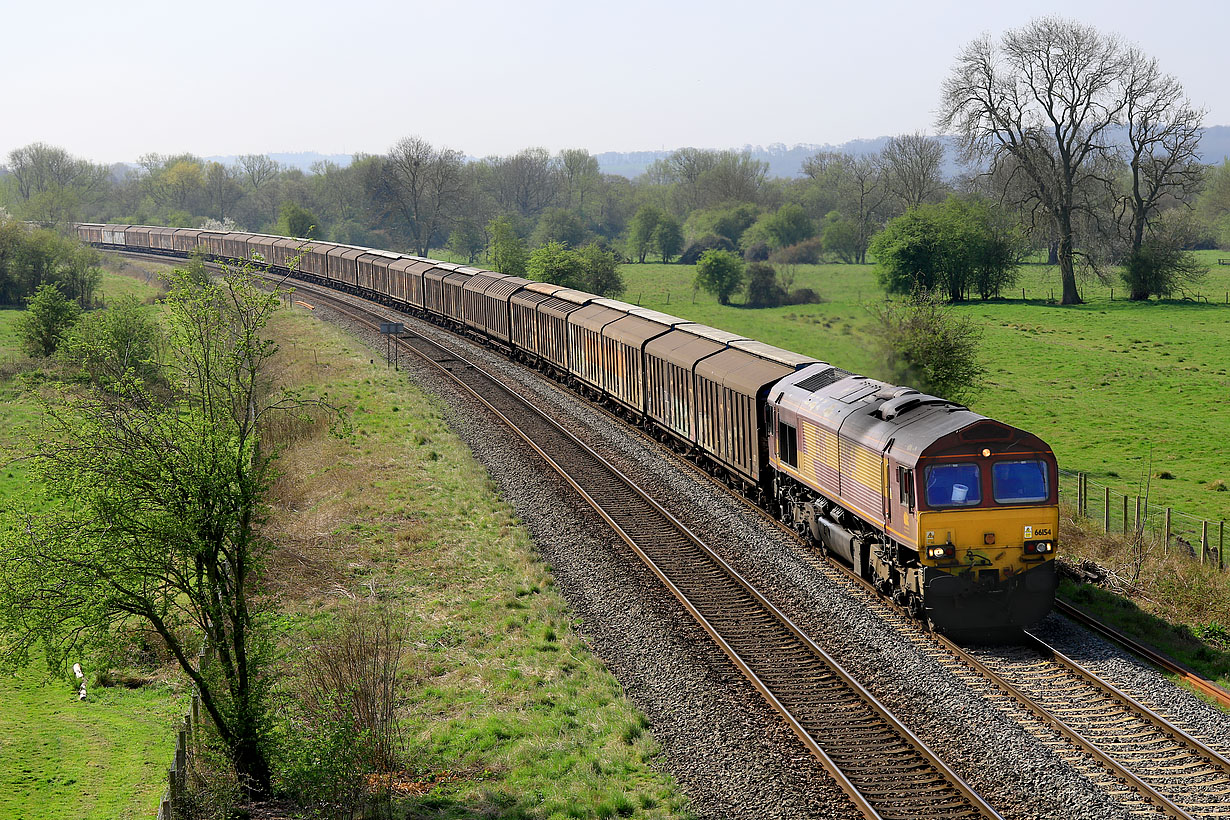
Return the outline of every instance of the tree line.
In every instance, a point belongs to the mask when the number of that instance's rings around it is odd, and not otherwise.
[[[894,136],[881,151],[859,155],[823,150],[805,159],[796,178],[774,178],[750,152],[682,148],[655,162],[635,180],[602,172],[595,157],[583,148],[551,153],[541,147],[477,159],[411,135],[381,154],[357,155],[349,166],[320,161],[307,174],[264,155],[246,155],[227,165],[188,155],[145,155],[133,166],[99,167],[52,146],[36,143],[11,152],[0,186],[8,210],[20,218],[48,225],[74,219],[197,227],[206,225],[312,237],[430,255],[434,249],[508,273],[526,273],[532,252],[556,244],[574,253],[591,244],[619,261],[696,263],[707,250],[728,251],[751,263],[868,262],[874,237],[895,220],[915,211],[900,231],[991,233],[980,242],[988,253],[1019,259],[1043,251],[1060,268],[1064,302],[1078,301],[1077,278],[1124,267],[1133,298],[1170,294],[1192,282],[1201,272],[1182,251],[1230,244],[1230,166],[1205,167],[1197,159],[1203,112],[1188,100],[1180,83],[1136,47],[1075,22],[1043,17],[997,38],[981,37],[961,51],[941,91],[939,130],[955,137],[966,170],[956,178],[944,178],[945,142],[919,133]],[[891,286],[933,286],[952,298],[995,295],[1013,282],[1012,264],[926,259],[927,269],[886,276]],[[566,260],[564,280],[592,278],[577,257]],[[560,270],[560,251],[553,249],[549,269]],[[956,229],[952,219],[964,215],[968,224]],[[603,285],[618,294],[617,276]]]

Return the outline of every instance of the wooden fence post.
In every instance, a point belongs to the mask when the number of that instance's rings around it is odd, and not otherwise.
[[[1204,565],[1206,558],[1206,554],[1209,550],[1208,531],[1208,521],[1204,520],[1202,523],[1201,548],[1201,564]]]
[[[1219,570],[1224,571],[1225,567],[1224,548],[1224,521],[1219,521],[1219,538],[1218,561]]]
[[[1164,539],[1165,551],[1168,553],[1172,529],[1172,508],[1167,507],[1165,511],[1165,541]]]
[[[1110,521],[1110,489],[1108,486],[1104,488],[1104,511],[1103,518],[1104,532],[1109,534],[1111,526]]]
[[[1125,535],[1128,533],[1129,515],[1129,499],[1125,492],[1123,496],[1123,511],[1122,518],[1123,526],[1122,531]]]
[[[1077,514],[1083,518],[1085,514],[1085,474],[1082,472],[1077,472],[1077,479],[1078,483],[1077,490]]]

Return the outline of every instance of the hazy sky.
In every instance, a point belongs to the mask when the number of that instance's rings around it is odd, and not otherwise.
[[[479,157],[534,146],[629,151],[688,146],[722,148],[756,144],[834,143],[919,130],[931,131],[940,85],[961,46],[984,31],[996,35],[1041,14],[1058,13],[1134,41],[1183,82],[1192,100],[1208,109],[1207,125],[1230,124],[1227,43],[1230,4],[1220,0],[1074,0],[1016,4],[969,0],[815,2],[627,0],[603,5],[549,0],[393,2],[143,2],[62,2],[5,3],[3,67],[6,78],[0,104],[0,163],[12,149],[39,140],[98,162],[130,161],[147,152],[209,155],[283,151],[380,152],[411,133]]]

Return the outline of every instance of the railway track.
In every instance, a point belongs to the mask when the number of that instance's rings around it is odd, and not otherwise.
[[[1032,634],[1026,633],[1023,646],[977,654],[954,646],[944,638],[937,639],[951,651],[1086,754],[1115,779],[1168,816],[1178,818],[1230,817],[1230,761],[1125,693]]]
[[[903,725],[858,682],[696,536],[608,462],[499,381],[459,355],[420,335],[408,333],[394,342],[443,371],[503,420],[568,481],[642,560],[782,718],[866,818],[912,820],[926,818],[1000,818],[999,814]],[[311,302],[326,305],[375,330],[381,317],[343,297],[312,289]]]
[[[1205,820],[1230,817],[1230,759],[1031,633],[1024,633],[1020,646],[968,649],[938,635],[924,631],[904,610],[879,597],[893,621],[925,653],[971,684],[1020,707],[1038,722],[1030,730],[1072,766],[1136,815]],[[859,587],[876,597],[873,589],[841,564],[817,558],[815,563],[834,579]]]

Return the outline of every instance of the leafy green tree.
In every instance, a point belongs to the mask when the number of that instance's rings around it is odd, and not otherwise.
[[[788,297],[783,287],[779,284],[776,271],[771,265],[761,262],[754,262],[747,267],[747,304],[753,308],[776,307],[786,303]]]
[[[1023,240],[1019,233],[987,202],[951,197],[942,204],[919,206],[892,220],[873,239],[870,249],[877,259],[877,273],[888,292],[906,294],[945,290],[952,301],[963,300],[968,289],[975,289],[984,300],[1015,282]]]
[[[868,308],[875,321],[875,340],[880,353],[887,366],[890,380],[952,401],[966,402],[975,394],[985,373],[978,351],[982,333],[972,320],[958,315],[931,294],[921,294],[918,298],[902,303],[885,302]]]
[[[834,209],[825,216],[822,228],[822,238],[824,250],[836,254],[839,259],[848,264],[852,264],[858,261],[860,253],[860,232],[857,224]]]
[[[59,352],[66,360],[80,366],[93,382],[107,390],[118,391],[135,378],[148,385],[161,381],[161,370],[158,358],[162,343],[162,331],[152,311],[131,295],[119,299],[106,308],[86,313],[67,333]]]
[[[625,288],[624,282],[618,268],[618,260],[614,252],[603,248],[596,244],[591,244],[582,248],[577,252],[584,270],[584,288],[599,296],[616,297],[622,294]]]
[[[549,208],[540,218],[531,239],[532,246],[539,246],[552,242],[558,242],[573,247],[580,247],[586,240],[589,233],[579,216],[574,212],[559,208]]]
[[[663,213],[653,232],[653,245],[660,254],[663,263],[669,263],[670,259],[679,253],[683,245],[683,232],[679,221],[669,214]]]
[[[169,354],[166,374],[174,393],[170,404],[162,402],[138,379],[127,380],[114,392],[62,389],[44,400],[42,432],[31,443],[28,464],[47,497],[39,512],[8,510],[0,528],[0,662],[6,669],[29,662],[31,647],[40,646],[54,668],[79,651],[106,648],[134,629],[153,629],[194,685],[247,794],[267,794],[271,779],[267,745],[268,668],[261,638],[262,603],[251,595],[268,546],[260,531],[278,452],[262,441],[262,433],[276,414],[304,413],[309,406],[333,416],[327,404],[274,388],[269,365],[278,348],[264,333],[282,294],[261,289],[247,268],[226,272],[222,281],[202,286],[180,273],[173,276],[166,303]],[[198,651],[208,645],[209,663],[198,660]]]
[[[482,231],[478,225],[469,219],[465,219],[458,223],[449,235],[448,246],[450,250],[457,254],[465,257],[471,265],[476,262],[485,245],[485,240]]]
[[[720,304],[725,305],[729,304],[730,296],[739,289],[743,280],[745,268],[743,259],[732,252],[720,250],[709,250],[702,254],[696,265],[695,286],[716,296]]]
[[[816,234],[816,227],[799,204],[787,203],[765,219],[765,229],[770,247],[776,249],[794,245],[812,237]]]
[[[634,215],[629,226],[629,254],[643,264],[654,245],[655,232],[664,214],[661,210],[651,205],[643,205]]]
[[[744,232],[756,222],[759,211],[755,205],[748,203],[719,208],[711,208],[692,212],[687,218],[685,226],[685,234],[692,239],[712,235],[724,237],[735,247],[740,245]]]
[[[27,310],[17,319],[16,328],[23,350],[32,356],[50,356],[55,353],[67,331],[78,321],[81,311],[78,305],[64,296],[56,283],[40,285],[33,295],[29,297]]]
[[[279,235],[296,238],[309,238],[320,233],[320,223],[316,216],[308,210],[294,202],[286,201],[281,207],[276,231]]]
[[[557,242],[550,242],[530,253],[526,266],[526,271],[529,278],[567,287],[580,289],[586,287],[586,270],[583,262],[578,253]]]
[[[493,269],[497,272],[515,276],[525,276],[527,259],[523,241],[516,233],[510,221],[504,216],[490,222],[487,229],[490,239],[488,247],[488,258]]]

